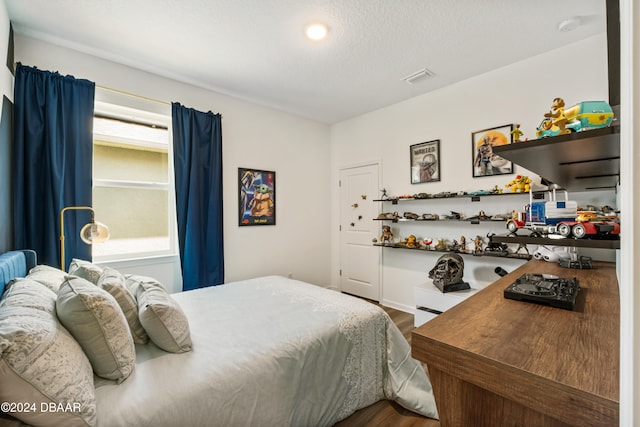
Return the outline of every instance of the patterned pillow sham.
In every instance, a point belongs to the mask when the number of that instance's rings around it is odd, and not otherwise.
[[[57,314],[60,321],[69,331],[80,345],[89,359],[96,375],[104,378],[122,382],[130,375],[135,366],[135,348],[126,318],[116,300],[106,291],[79,277],[69,277],[61,286],[57,296],[56,305]]]
[[[94,426],[96,422],[96,404],[92,368],[82,349],[69,333],[58,321],[54,313],[55,294],[44,288],[42,284],[27,279],[14,282],[6,291],[0,303],[0,385],[0,401],[16,403],[15,409],[6,413],[27,424],[42,426]],[[24,304],[26,295],[30,295],[39,302]],[[29,405],[28,410],[19,410],[17,403]],[[54,411],[49,408],[60,409]]]
[[[46,265],[38,265],[30,270],[27,278],[34,280],[44,285],[55,293],[57,293],[61,284],[69,274],[59,269]]]
[[[97,283],[97,286],[107,291],[115,298],[123,312],[127,321],[134,343],[139,344],[146,344],[148,341],[148,336],[141,323],[138,317],[138,307],[134,296],[129,290],[126,285],[126,279],[121,273],[114,269],[105,267]]]
[[[135,290],[138,305],[140,321],[152,342],[160,348],[168,352],[181,353],[191,351],[192,345],[188,321],[186,316],[178,304],[166,291],[162,284],[151,278],[133,275],[128,277],[127,282],[128,287]]]
[[[69,274],[77,276],[87,280],[95,285],[98,281],[103,270],[103,268],[99,266],[88,261],[79,259],[73,258],[69,266]]]
[[[55,306],[56,294],[40,282],[32,280],[28,278],[18,278],[11,281],[8,285],[7,290],[4,296],[0,301],[0,307],[9,306],[15,306],[26,307],[44,311],[55,316]],[[7,297],[11,294],[11,298]]]

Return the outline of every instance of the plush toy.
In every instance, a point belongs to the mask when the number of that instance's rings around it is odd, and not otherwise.
[[[530,186],[532,180],[526,176],[521,175],[517,175],[512,181],[505,185],[505,187],[510,188],[512,193],[516,193],[529,192],[531,187]]]

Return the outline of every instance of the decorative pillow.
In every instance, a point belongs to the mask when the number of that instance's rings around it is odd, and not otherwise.
[[[56,305],[57,314],[60,321],[69,331],[80,345],[89,359],[96,375],[104,378],[122,382],[128,377],[135,367],[135,348],[126,318],[116,300],[106,291],[79,277],[69,277],[61,286],[57,296]]]
[[[61,284],[69,274],[59,269],[46,265],[38,265],[30,270],[27,278],[31,279],[43,284],[55,293],[57,293]]]
[[[127,321],[134,343],[139,344],[146,344],[148,341],[148,336],[141,324],[138,315],[138,307],[135,298],[126,285],[126,279],[121,273],[114,269],[105,267],[97,283],[97,286],[107,291],[115,298],[123,312]]]
[[[7,412],[3,406],[3,411],[29,425],[48,426],[94,426],[96,422],[96,408],[93,372],[88,359],[78,344],[58,321],[52,308],[44,309],[23,305],[25,295],[30,294],[39,301],[34,305],[51,307],[55,302],[55,295],[40,284],[29,280],[21,280],[13,283],[5,293],[0,305],[0,388],[0,402],[12,402],[18,404],[29,404],[28,410],[12,411],[10,405]]]
[[[158,286],[165,287],[161,283],[154,279],[150,277],[132,274],[126,274],[125,277],[126,281],[126,285],[129,290],[137,301],[137,297],[138,289],[141,284],[145,282],[150,284],[154,284]]]
[[[190,351],[192,346],[188,321],[186,316],[176,301],[169,295],[161,284],[153,279],[141,276],[130,276],[127,281],[129,285],[135,288],[139,311],[139,320],[153,343],[167,352],[178,353]]]
[[[41,283],[27,278],[18,278],[11,281],[8,286],[4,297],[0,302],[0,307],[17,306],[31,308],[43,311],[55,316],[55,306],[56,294]],[[7,297],[11,294],[11,298]]]
[[[98,281],[103,270],[103,268],[88,261],[73,258],[69,266],[69,274],[71,274],[80,277],[89,281],[95,285]]]

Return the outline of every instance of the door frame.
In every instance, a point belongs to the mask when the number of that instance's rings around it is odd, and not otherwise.
[[[338,168],[337,178],[338,186],[338,225],[342,227],[341,220],[342,222],[343,209],[341,197],[342,194],[341,181],[342,172],[346,170],[369,166],[376,166],[377,172],[377,181],[378,191],[382,190],[382,159],[365,161],[344,165]],[[377,268],[378,288],[379,302],[383,301],[384,297],[384,292],[382,268],[382,253],[381,248],[376,248]],[[341,229],[338,229],[338,273],[337,288],[339,292],[342,292],[342,280],[340,274],[342,268],[343,250]],[[376,192],[376,196],[373,200],[381,198]],[[380,206],[376,211],[380,212]]]

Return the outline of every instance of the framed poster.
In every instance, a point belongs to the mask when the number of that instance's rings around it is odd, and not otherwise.
[[[513,172],[513,163],[493,153],[493,147],[512,143],[512,136],[513,125],[511,124],[472,132],[472,142],[473,162],[472,169],[473,177],[479,177],[505,174],[509,174]]]
[[[416,184],[420,183],[440,181],[440,153],[439,146],[440,140],[433,140],[426,142],[415,144],[410,146],[410,167],[411,183]]]
[[[238,168],[239,206],[239,226],[268,225],[276,225],[276,177],[274,171],[269,171],[245,168]]]

